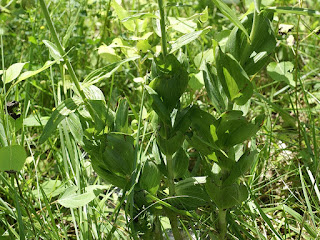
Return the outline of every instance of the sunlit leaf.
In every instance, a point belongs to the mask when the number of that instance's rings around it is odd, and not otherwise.
[[[236,26],[243,31],[243,32],[247,37],[249,40],[249,35],[247,31],[233,11],[223,2],[220,0],[213,0],[213,1],[215,4],[224,15]]]
[[[12,64],[6,71],[5,69],[5,74],[3,74],[2,79],[5,84],[9,83],[16,79],[20,74],[22,70],[26,63],[14,63],[16,64]],[[5,76],[5,80],[4,78]]]
[[[63,195],[58,199],[58,203],[67,208],[78,208],[84,206],[90,202],[96,197],[104,190],[109,188],[109,186],[96,185],[92,185],[85,188],[84,193],[79,194],[78,192],[78,188],[75,186],[73,186],[67,189]]]
[[[295,83],[293,79],[293,71],[294,67],[293,63],[287,61],[285,62],[278,62],[280,63],[275,62],[271,62],[268,66],[267,68],[268,74],[273,80],[280,82],[284,82],[291,86],[295,86]]]

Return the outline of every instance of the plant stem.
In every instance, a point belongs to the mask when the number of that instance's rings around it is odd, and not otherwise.
[[[174,178],[173,167],[173,160],[172,155],[166,155],[167,168],[168,176],[169,195],[172,196],[176,195],[175,194]]]
[[[260,20],[260,15],[258,11],[256,9],[254,12],[253,23],[250,35],[250,40],[252,44],[255,38],[258,33],[259,22]]]
[[[59,53],[63,58],[67,67],[72,80],[75,85],[75,86],[79,92],[80,96],[84,99],[85,99],[85,96],[81,88],[78,80],[75,73],[73,68],[66,55],[61,43],[59,39],[56,31],[51,19],[47,8],[45,4],[44,0],[40,0],[40,3],[42,11],[44,15],[49,28],[51,34],[59,52]]]
[[[106,35],[106,30],[109,25],[109,15],[108,15],[110,8],[111,4],[111,0],[109,0],[108,5],[107,3],[106,14],[102,30],[101,38],[99,42],[99,46],[103,43],[107,34]],[[96,68],[99,68],[100,56],[99,54],[97,58]]]
[[[161,227],[161,223],[159,217],[160,216],[156,216],[154,224],[155,226],[155,231],[154,229],[155,235],[154,233],[155,240],[163,240],[162,230]]]
[[[17,175],[17,173],[15,172],[11,174],[15,177],[13,178],[15,178],[18,189],[21,199],[23,199],[24,200],[22,191],[20,187],[20,185]],[[25,209],[31,224],[33,232],[35,235],[35,236],[37,235],[36,232],[34,225],[34,223],[31,216],[29,211],[26,205],[25,208]]]
[[[167,166],[168,178],[169,194],[170,196],[174,196],[175,194],[174,177],[173,168],[173,160],[172,155],[168,154],[170,155],[166,155]],[[178,223],[178,219],[176,214],[170,210],[167,210],[167,215],[170,221],[172,232],[175,240],[181,240],[183,239],[179,230]]]
[[[56,31],[51,19],[47,8],[45,4],[44,0],[40,0],[40,4],[42,11],[44,15],[55,44],[66,65],[72,81],[76,88],[79,93],[79,94],[86,106],[89,112],[93,119],[97,119],[96,116],[97,115],[92,107],[89,103],[84,93],[81,88],[79,81],[71,64],[67,57],[62,45],[59,39]]]
[[[166,36],[165,21],[165,17],[163,5],[163,1],[162,0],[158,0],[158,4],[160,13],[160,22],[161,32],[162,48],[162,52],[164,56],[164,58],[167,54],[167,48],[166,43],[167,45]]]
[[[260,13],[261,4],[261,0],[255,0],[254,2],[255,6],[255,10],[259,13]]]
[[[218,217],[219,229],[219,238],[220,240],[224,240],[226,236],[227,231],[226,214],[227,210],[223,209],[219,209]]]
[[[300,15],[298,16],[297,29],[296,41],[295,58],[295,67],[294,65],[295,72],[294,76],[295,86],[295,105],[293,108],[295,111],[296,118],[298,130],[298,136],[299,148],[302,149],[302,145],[301,128],[300,115],[299,110],[299,106],[300,99],[298,94],[299,70],[299,50],[300,44],[299,37],[299,33]],[[302,7],[301,5],[300,3],[300,7]]]
[[[178,219],[176,214],[170,210],[167,210],[166,212],[169,219],[173,235],[175,240],[183,240],[183,236],[182,238],[178,225]]]

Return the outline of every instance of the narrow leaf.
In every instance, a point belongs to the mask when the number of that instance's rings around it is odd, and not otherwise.
[[[246,36],[249,41],[249,35],[245,28],[235,14],[225,3],[220,0],[213,0],[213,1],[215,4],[224,15],[236,26],[243,31]]]
[[[82,103],[80,100],[74,99],[66,99],[66,100],[62,102],[52,114],[45,127],[41,136],[39,140],[40,144],[46,141],[57,127],[62,120],[66,118],[69,114],[76,111],[77,109]]]
[[[199,37],[203,34],[205,34],[210,31],[211,27],[206,27],[206,28],[202,30],[189,33],[184,35],[179,38],[174,42],[172,43],[172,47],[170,53],[172,53],[179,49],[183,46],[188,44],[193,41]]]
[[[45,70],[57,62],[58,61],[47,61],[42,67],[38,69],[33,71],[29,71],[22,73],[15,84],[19,83],[20,82],[37,74]]]
[[[319,17],[320,16],[320,12],[316,10],[308,9],[304,8],[290,7],[269,7],[262,10],[267,11],[272,11],[278,13],[287,13],[301,15],[311,16],[315,17]]]
[[[73,21],[68,28],[64,37],[63,36],[62,44],[65,48],[67,45],[68,41],[70,38],[72,32],[77,22],[81,8],[79,8],[75,16]]]
[[[159,17],[153,14],[149,13],[139,13],[132,15],[121,20],[123,23],[131,20],[143,19],[150,18],[155,18],[159,19]]]

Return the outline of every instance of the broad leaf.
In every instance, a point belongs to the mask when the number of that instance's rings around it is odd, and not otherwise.
[[[43,117],[41,116],[31,115],[27,117],[28,118],[23,119],[23,125],[28,127],[45,126],[48,121],[50,117],[49,116]]]
[[[129,17],[129,15],[127,11],[120,5],[115,0],[111,0],[111,5],[114,9],[118,17],[121,21]],[[135,24],[133,20],[127,20],[123,22],[122,22],[126,29],[130,31],[135,31]]]
[[[268,74],[273,80],[280,82],[284,82],[291,86],[295,86],[295,83],[293,79],[293,73],[294,65],[290,62],[278,62],[280,63],[275,62],[271,62],[268,66],[267,68]]]
[[[180,181],[176,184],[175,189],[176,190],[175,195],[178,197],[172,200],[172,201],[175,206],[180,209],[191,210],[195,209],[208,203],[210,199],[204,188],[204,184],[206,183],[206,177],[191,177]]]
[[[222,87],[218,80],[217,76],[211,71],[210,70],[210,66],[208,65],[204,67],[205,69],[203,72],[203,77],[205,85],[206,91],[207,89],[208,96],[211,101],[211,102],[215,108],[220,114],[226,110],[226,96],[222,91]]]
[[[117,62],[122,59],[117,55],[115,49],[111,47],[106,45],[101,45],[98,49],[98,54],[104,59],[108,62],[111,63]]]
[[[140,187],[145,190],[155,195],[160,185],[161,177],[161,173],[157,166],[154,162],[150,161],[146,161],[143,167],[141,175],[139,181]]]
[[[127,101],[123,99],[122,98],[119,102],[118,107],[116,112],[115,123],[115,131],[126,133],[128,132],[128,112],[129,106]]]
[[[253,93],[253,86],[250,81],[248,76],[244,70],[238,62],[232,55],[223,53],[219,47],[219,50],[216,61],[217,73],[220,81],[224,90],[230,101],[237,103],[239,105],[244,105],[251,97]]]
[[[72,111],[66,119],[66,121],[71,133],[78,144],[83,144],[83,135],[84,135],[83,131],[79,117],[74,113]]]
[[[259,154],[257,150],[255,150],[251,152],[250,151],[246,151],[241,157],[233,166],[228,177],[224,182],[224,184],[229,185],[237,181],[239,177],[246,173],[250,168],[254,162],[255,162],[258,157],[258,153]]]
[[[57,62],[55,61],[47,61],[42,67],[38,69],[33,71],[29,71],[22,73],[15,84],[33,76],[45,70]]]
[[[161,120],[170,125],[170,114],[168,110],[161,99],[160,98],[157,92],[147,85],[145,85],[145,87],[149,95],[151,96],[152,100],[152,106],[153,110],[157,113]]]
[[[24,149],[21,145],[10,145],[12,146],[7,146],[0,149],[0,171],[19,171],[23,168],[26,158],[26,153]]]
[[[111,172],[122,176],[129,177],[131,176],[133,169],[135,154],[133,142],[133,138],[130,136],[119,134],[112,133],[105,135],[106,146],[100,145],[100,151],[102,151],[102,159],[97,159],[98,161],[102,161],[105,168]]]
[[[228,209],[240,204],[248,198],[248,193],[246,188],[243,184],[239,185],[237,183],[230,185],[226,185],[218,186],[214,183],[213,183],[211,179],[207,179],[206,186],[207,193],[208,193],[210,197],[220,210],[221,209]]]
[[[173,166],[174,178],[177,179],[182,178],[187,171],[188,169],[189,163],[189,159],[185,151],[181,146],[180,149],[177,151],[173,157]]]
[[[269,19],[272,19],[272,16],[270,16],[265,13],[263,15],[262,12],[259,16],[258,26],[255,30],[254,38],[252,40],[251,44],[247,42],[246,35],[236,27],[232,30],[229,37],[225,47],[225,52],[230,54],[237,60],[248,75],[252,75],[257,73],[267,62],[269,58],[270,54],[272,54],[276,46],[276,38]],[[247,31],[251,33],[253,22],[253,14],[251,13],[244,18],[242,22]]]
[[[56,45],[53,43],[47,40],[43,40],[43,43],[48,47],[49,51],[51,57],[55,59],[55,61],[60,62],[62,60],[62,56],[61,56],[59,51]]]
[[[218,119],[219,123],[216,130],[217,138],[218,138],[217,143],[220,148],[228,149],[235,145],[243,142],[253,136],[259,130],[263,123],[264,115],[259,115],[253,123],[247,121],[245,117],[242,116],[242,112],[233,110],[234,111],[229,111],[223,114],[219,120]]]
[[[85,188],[85,192],[81,194],[78,193],[78,189],[75,185],[67,189],[63,195],[58,199],[58,203],[67,208],[78,208],[84,206],[90,202],[97,196],[105,189],[109,189],[109,186],[96,185],[92,185]]]
[[[64,184],[59,180],[55,180],[49,179],[41,184],[41,187],[46,196],[50,199],[57,196],[66,190],[65,184]],[[34,197],[39,198],[39,196],[42,200],[43,196],[38,188],[34,190],[32,190],[32,193],[36,196]]]
[[[152,75],[153,79],[149,85],[153,89],[157,92],[162,101],[170,113],[176,105],[181,96],[184,92],[187,86],[188,82],[188,73],[182,64],[178,61],[174,55],[171,54],[164,57],[161,54],[161,57],[153,59],[155,60],[152,70]]]
[[[3,74],[2,79],[5,84],[9,83],[16,79],[20,74],[22,70],[26,63],[16,63],[12,65],[6,70],[5,69],[5,74]]]

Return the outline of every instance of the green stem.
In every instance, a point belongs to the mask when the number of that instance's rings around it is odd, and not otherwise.
[[[167,210],[166,212],[169,219],[173,235],[175,240],[183,240],[183,236],[182,238],[178,225],[178,219],[176,214],[170,210]]]
[[[243,64],[246,60],[251,52],[250,51],[250,50],[258,32],[259,23],[260,19],[260,15],[258,9],[260,8],[260,4],[255,1],[255,5],[256,9],[255,8],[254,14],[252,26],[248,42],[242,52],[240,60],[240,64]]]
[[[168,154],[170,155],[166,155],[167,166],[168,178],[169,194],[170,196],[174,196],[175,194],[174,177],[173,166],[173,160],[172,155]],[[175,240],[181,240],[183,239],[180,232],[178,225],[178,219],[176,214],[170,210],[167,210],[167,215],[170,221],[172,232]]]
[[[99,46],[104,42],[106,35],[106,29],[109,25],[109,15],[108,15],[110,8],[111,4],[111,0],[109,0],[108,5],[107,3],[106,14],[104,21],[104,24],[103,25],[101,38],[99,42]],[[99,54],[97,58],[96,68],[99,68],[100,56]]]
[[[79,81],[71,64],[67,57],[62,45],[59,39],[56,31],[46,6],[44,0],[40,0],[40,4],[42,11],[44,15],[55,44],[59,52],[59,53],[63,58],[66,65],[72,81],[76,88],[79,93],[79,94],[86,106],[89,112],[93,119],[97,119],[95,116],[97,115],[92,107],[89,103],[84,93],[81,88]]]
[[[154,236],[155,240],[163,240],[162,230],[161,227],[161,223],[159,219],[159,216],[156,216],[154,224],[155,225],[154,232]]]
[[[223,209],[219,209],[218,217],[219,229],[219,238],[220,240],[224,240],[226,237],[227,230],[226,215],[227,210]]]
[[[161,32],[162,48],[162,52],[164,56],[164,58],[167,54],[167,48],[166,43],[167,45],[166,36],[165,21],[165,17],[163,5],[163,1],[162,0],[158,0],[158,4],[160,13],[160,22]]]
[[[260,14],[258,10],[255,10],[254,13],[253,24],[250,35],[250,40],[252,44],[255,38],[258,33],[258,30],[260,18]]]
[[[175,194],[174,178],[173,167],[173,160],[172,155],[166,155],[167,166],[168,178],[169,194],[170,196],[174,196]]]
[[[33,232],[35,234],[34,236],[38,235],[37,234],[35,229],[33,220],[27,207],[26,205],[25,208],[25,209],[31,224]],[[16,181],[16,182],[18,189],[21,199],[23,199],[24,201],[22,190],[21,190],[19,181],[17,176],[17,172],[13,173],[11,174],[13,174]]]
[[[260,13],[261,5],[261,0],[255,0],[254,2],[255,6],[255,10],[259,13]]]

